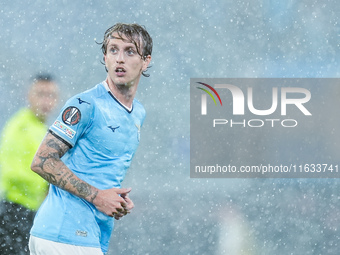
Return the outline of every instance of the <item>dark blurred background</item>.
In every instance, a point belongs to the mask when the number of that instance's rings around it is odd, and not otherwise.
[[[136,207],[131,215],[117,222],[111,242],[109,254],[166,254],[219,254],[237,255],[338,254],[340,241],[339,179],[189,179],[190,78],[242,77],[297,77],[320,78],[340,76],[339,23],[340,4],[335,0],[293,0],[281,1],[277,0],[233,1],[229,0],[195,1],[100,1],[78,0],[68,1],[28,0],[24,2],[2,0],[0,4],[0,129],[13,113],[26,104],[25,97],[31,78],[38,72],[51,72],[56,78],[61,88],[62,104],[71,95],[89,88],[104,80],[106,76],[99,44],[106,29],[117,22],[138,23],[146,26],[154,41],[152,66],[149,78],[142,78],[137,97],[145,106],[147,115],[141,134],[141,143],[123,186],[133,188],[131,195]],[[313,133],[322,137],[320,146],[309,150],[310,154],[331,154],[334,159],[339,153],[337,120],[334,125],[322,130],[317,124]],[[324,101],[332,111],[328,112],[333,119],[337,119],[337,102]],[[338,98],[340,87],[327,87],[328,92]],[[286,152],[278,149],[278,155],[304,153],[299,150]],[[243,147],[248,142],[245,136]],[[267,147],[275,146],[275,141]]]

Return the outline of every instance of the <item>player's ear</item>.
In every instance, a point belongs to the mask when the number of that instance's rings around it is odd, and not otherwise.
[[[149,64],[150,64],[151,60],[151,55],[149,55],[144,58],[143,67],[143,71],[146,71]]]

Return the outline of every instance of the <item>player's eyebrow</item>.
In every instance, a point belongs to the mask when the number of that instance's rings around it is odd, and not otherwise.
[[[143,48],[142,43],[140,38],[136,38],[136,40],[139,40],[139,43],[136,42],[136,41],[128,39],[129,38],[124,38],[121,36],[115,36],[111,35],[107,38],[111,39],[108,42],[107,46],[107,50],[109,47],[113,47],[117,46],[115,42],[111,41],[114,40],[120,40],[132,46],[127,47],[129,48],[135,50],[140,57],[143,58]]]
[[[123,48],[131,48],[136,50],[136,45],[134,43],[130,42],[126,42],[127,44],[128,45],[123,45]],[[114,42],[109,42],[108,47],[112,46],[115,47],[119,47],[119,45]]]

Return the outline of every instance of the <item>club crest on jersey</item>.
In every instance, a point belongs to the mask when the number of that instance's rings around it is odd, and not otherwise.
[[[70,126],[75,125],[79,122],[81,118],[81,114],[79,109],[76,107],[70,106],[65,109],[62,114],[62,119],[65,124],[70,125]]]

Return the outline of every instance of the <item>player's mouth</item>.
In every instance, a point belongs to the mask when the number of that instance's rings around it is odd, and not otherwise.
[[[118,67],[115,69],[116,75],[120,77],[125,75],[126,70],[125,69],[121,67]]]

